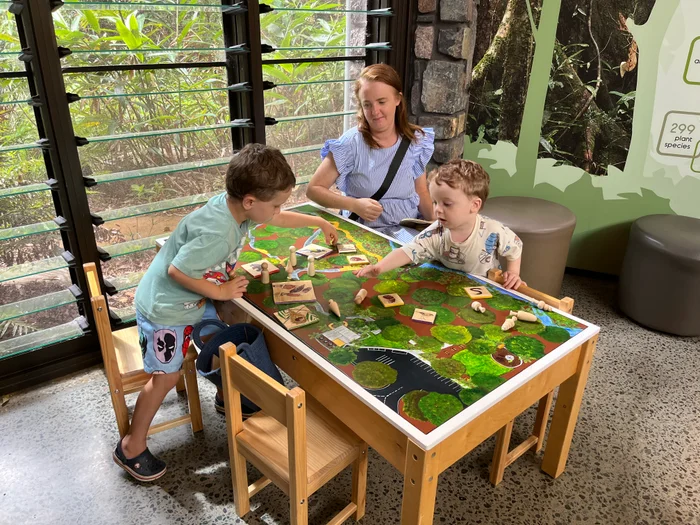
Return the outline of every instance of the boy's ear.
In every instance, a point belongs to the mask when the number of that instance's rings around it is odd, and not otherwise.
[[[482,206],[483,202],[481,198],[477,197],[476,197],[472,200],[471,205],[471,209],[472,213],[478,213]]]
[[[254,196],[250,195],[245,195],[242,200],[241,202],[243,207],[246,211],[250,210],[254,203],[255,203],[256,199]]]

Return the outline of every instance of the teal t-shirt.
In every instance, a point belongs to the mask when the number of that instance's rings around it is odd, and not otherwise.
[[[150,321],[165,325],[180,325],[195,324],[201,320],[204,312],[203,297],[181,286],[166,273],[171,264],[191,278],[204,279],[220,284],[228,281],[228,273],[235,265],[250,227],[250,220],[238,225],[228,208],[226,192],[211,198],[206,205],[184,217],[154,259],[139,284],[135,296],[135,308]]]

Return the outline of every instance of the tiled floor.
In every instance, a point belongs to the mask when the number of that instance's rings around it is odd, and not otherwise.
[[[434,523],[566,524],[571,523],[700,524],[700,339],[677,338],[645,330],[620,315],[615,308],[615,282],[567,274],[564,293],[577,299],[575,314],[603,328],[565,474],[555,481],[539,471],[540,457],[529,452],[506,471],[504,482],[495,489],[488,483],[488,467],[494,447],[491,438],[440,476]],[[168,473],[152,485],[136,483],[112,462],[111,453],[117,439],[116,426],[102,371],[96,368],[14,395],[0,410],[0,523],[24,524],[239,523],[288,523],[287,498],[273,486],[265,489],[253,499],[252,511],[243,519],[237,518],[233,508],[224,419],[214,411],[212,389],[201,379],[205,431],[194,437],[186,426],[151,437],[150,448],[168,462]],[[367,514],[363,521],[366,525],[398,523],[402,486],[400,475],[376,453],[370,453]],[[310,523],[324,523],[348,502],[350,482],[347,471],[324,487],[310,502]],[[522,439],[533,424],[534,409],[516,421],[513,439]],[[180,410],[175,392],[169,394],[167,411]]]

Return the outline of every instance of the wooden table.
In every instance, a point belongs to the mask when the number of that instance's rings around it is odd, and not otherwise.
[[[274,362],[298,382],[303,389],[319,401],[405,476],[401,524],[432,524],[438,476],[457,461],[524,411],[559,386],[559,391],[541,469],[556,479],[564,470],[599,331],[598,327],[561,312],[552,314],[560,321],[578,325],[573,336],[538,358],[511,371],[507,380],[447,420],[426,430],[425,425],[408,417],[396,407],[387,405],[356,381],[348,370],[331,362],[322,350],[323,346],[300,329],[290,332],[273,318],[269,300],[265,304],[263,298],[272,294],[256,285],[249,297],[233,302],[240,312],[264,329],[267,345]],[[354,234],[357,242],[357,229],[363,227],[315,207],[307,206],[298,209],[308,213],[320,213],[337,224],[341,233]],[[497,305],[521,295],[516,293],[504,299],[497,284],[482,278],[479,284],[486,284],[500,300],[492,303]],[[327,312],[328,301],[317,290],[318,312]],[[454,380],[468,386],[478,378],[476,374],[465,380],[466,374]],[[522,327],[530,338],[548,344],[541,336],[532,334],[532,327]],[[544,320],[548,314],[522,302],[522,307],[535,312]],[[328,330],[322,324],[333,317],[323,317],[315,330]],[[399,314],[403,326],[413,326],[409,318]],[[397,349],[398,353],[417,355],[414,349]],[[341,304],[343,317],[347,319],[350,306]],[[294,237],[300,248],[305,240],[302,235]],[[329,278],[340,278],[331,270],[327,270]],[[563,332],[548,328],[546,335]],[[504,343],[507,347],[513,340],[509,334]],[[454,325],[466,325],[455,316]],[[270,257],[270,251],[264,250],[260,257]],[[489,328],[489,334],[499,337],[495,330]],[[369,295],[380,295],[370,287]],[[502,312],[495,310],[497,323]],[[469,320],[472,314],[459,311]],[[434,286],[426,281],[419,287]],[[385,241],[388,253],[390,241],[387,237]],[[474,326],[470,334],[480,333]],[[375,279],[361,285],[366,288]],[[436,354],[424,354],[433,360]],[[296,277],[304,278],[303,269]],[[263,233],[269,236],[272,232],[268,229]],[[261,243],[269,248],[273,243]]]

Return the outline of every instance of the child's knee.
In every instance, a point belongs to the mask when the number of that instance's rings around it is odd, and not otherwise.
[[[167,388],[168,390],[176,385],[181,375],[179,371],[171,373],[163,374],[153,374],[152,377],[155,386],[160,387]]]

